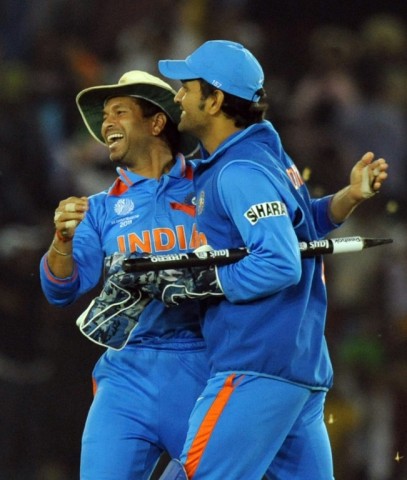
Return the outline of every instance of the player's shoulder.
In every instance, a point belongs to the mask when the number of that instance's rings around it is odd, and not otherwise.
[[[220,168],[219,173],[219,178],[231,183],[235,180],[240,181],[249,181],[251,177],[256,177],[260,174],[264,175],[265,174],[269,175],[273,173],[271,168],[271,164],[260,163],[255,159],[251,159],[244,158],[240,159],[235,159],[225,164]]]
[[[93,204],[102,203],[108,194],[108,190],[105,190],[91,195],[88,197],[88,201]]]

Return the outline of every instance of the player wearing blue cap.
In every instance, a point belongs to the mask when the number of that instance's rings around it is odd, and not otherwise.
[[[269,121],[264,120],[266,110],[263,71],[255,57],[240,44],[227,41],[208,41],[184,60],[165,60],[158,63],[163,76],[183,81],[176,99],[182,110],[179,131],[193,134],[201,140],[204,157],[198,161],[194,177],[197,199],[197,224],[213,249],[247,247],[250,254],[237,263],[207,270],[196,268],[180,271],[176,282],[163,282],[163,272],[151,275],[147,284],[142,277],[137,283],[170,306],[191,298],[206,297],[206,312],[203,329],[212,365],[211,377],[197,401],[190,419],[189,429],[180,462],[172,462],[162,478],[204,480],[260,480],[265,474],[269,479],[324,480],[333,479],[331,450],[324,422],[324,403],[326,394],[332,385],[333,372],[324,334],[327,304],[322,257],[300,260],[298,242],[322,238],[344,221],[357,205],[377,191],[387,176],[387,162],[383,159],[374,160],[373,153],[366,153],[353,168],[349,185],[334,195],[312,200],[297,168],[283,148],[279,136]]]
[[[122,76],[118,84],[93,87],[78,93],[77,103],[88,130],[95,139],[109,148],[111,161],[117,165],[118,178],[109,189],[88,198],[71,197],[60,202],[55,214],[56,234],[50,248],[42,259],[40,270],[43,292],[52,304],[63,307],[70,304],[97,285],[101,277],[104,259],[116,253],[145,252],[165,253],[190,251],[202,242],[196,229],[192,170],[178,150],[189,154],[197,145],[197,141],[177,131],[180,112],[174,101],[175,92],[165,81],[144,72],[132,71]],[[110,347],[100,358],[93,372],[95,394],[83,434],[80,479],[85,480],[140,480],[149,478],[161,454],[165,451],[176,457],[180,455],[187,428],[187,421],[197,396],[204,387],[208,374],[208,361],[199,323],[197,304],[193,304],[170,310],[160,302],[154,300],[147,304],[130,336],[118,341],[115,329],[109,339],[103,326],[91,339]],[[131,313],[141,312],[126,310],[127,319],[132,320]]]

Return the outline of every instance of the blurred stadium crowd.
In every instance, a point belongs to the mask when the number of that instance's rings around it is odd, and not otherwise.
[[[270,107],[268,116],[280,133],[289,154],[295,159],[315,197],[334,191],[346,184],[351,167],[366,150],[388,159],[391,179],[377,197],[362,205],[349,222],[336,232],[336,236],[391,237],[395,243],[355,254],[325,257],[329,305],[327,335],[335,370],[335,384],[326,404],[326,420],[333,445],[337,480],[407,480],[407,62],[407,17],[404,2],[356,1],[347,9],[340,2],[252,0],[86,0],[0,0],[0,256],[1,274],[0,315],[0,480],[72,480],[77,479],[81,432],[91,397],[90,373],[102,350],[82,337],[73,322],[98,291],[68,309],[58,310],[46,304],[39,287],[38,264],[53,235],[53,213],[60,200],[71,195],[90,195],[108,186],[116,175],[105,150],[86,133],[75,104],[75,94],[88,86],[116,82],[123,72],[139,68],[157,74],[157,59],[182,58],[207,39],[239,40],[255,53],[264,66]]]

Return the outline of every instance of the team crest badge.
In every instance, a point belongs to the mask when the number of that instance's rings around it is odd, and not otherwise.
[[[204,209],[205,201],[205,192],[203,191],[201,191],[198,198],[197,205],[197,213],[198,215],[202,213]]]

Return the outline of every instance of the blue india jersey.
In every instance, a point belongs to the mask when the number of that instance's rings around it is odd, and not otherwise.
[[[191,166],[186,164],[183,157],[179,156],[171,171],[158,180],[146,178],[121,168],[117,169],[119,176],[115,182],[109,189],[89,198],[89,209],[84,220],[77,227],[73,241],[73,255],[75,262],[75,270],[71,277],[62,280],[55,277],[48,268],[46,254],[41,260],[40,275],[43,291],[50,303],[59,306],[68,305],[97,285],[102,275],[104,258],[116,252],[146,252],[158,254],[190,251],[205,243],[205,238],[197,230],[195,218],[194,192]],[[201,337],[198,315],[198,303],[189,302],[176,309],[168,309],[161,301],[153,300],[147,306],[140,318],[138,326],[133,332],[130,342],[147,342],[151,340],[175,338]]]
[[[194,178],[197,200],[197,221],[199,230],[205,234],[209,245],[215,249],[246,246],[251,253],[240,262],[217,268],[218,278],[227,299],[209,301],[204,324],[204,336],[215,372],[237,371],[263,375],[322,390],[328,389],[332,383],[332,369],[324,334],[327,304],[322,257],[301,260],[297,242],[322,238],[335,227],[328,215],[330,197],[310,199],[308,191],[294,163],[284,150],[277,133],[269,121],[263,121],[231,136],[209,156],[197,162]]]

